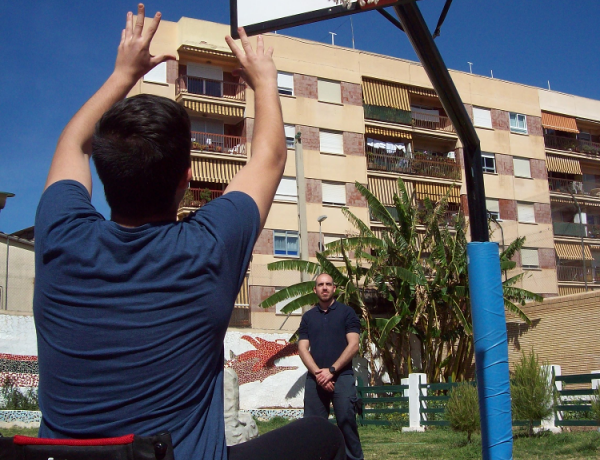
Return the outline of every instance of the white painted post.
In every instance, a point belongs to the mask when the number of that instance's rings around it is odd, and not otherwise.
[[[559,433],[563,430],[555,425],[555,417],[562,421],[562,414],[559,412],[554,413],[554,410],[547,418],[541,421],[541,425],[540,430],[545,431],[549,431],[553,433]],[[553,376],[561,376],[561,367],[557,365],[550,365],[546,366],[540,366],[544,369],[548,369],[548,383],[552,386]],[[557,391],[562,390],[562,382],[556,380],[555,385]],[[550,403],[553,405],[553,402]]]
[[[427,396],[427,389],[425,388],[421,389],[420,386],[427,384],[427,378],[426,374],[420,373],[409,374],[409,379],[402,379],[401,383],[405,385],[404,381],[408,380],[409,390],[408,388],[409,406],[409,427],[403,427],[402,432],[421,432],[425,431],[425,427],[421,425],[421,407],[426,408],[426,402],[421,400],[421,396]],[[422,419],[426,419],[425,413]],[[407,391],[405,389],[405,396]]]
[[[595,390],[600,387],[600,379],[592,379],[591,383],[592,385],[592,390]],[[600,374],[600,370],[594,370],[596,371],[591,371],[592,374]],[[600,426],[598,429],[598,432],[600,432]]]

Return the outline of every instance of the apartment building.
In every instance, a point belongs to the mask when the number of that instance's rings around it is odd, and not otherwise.
[[[281,288],[302,280],[297,272],[268,271],[267,265],[274,261],[301,257],[314,259],[321,240],[324,244],[356,232],[341,212],[345,206],[367,223],[370,217],[366,201],[355,188],[355,181],[365,185],[386,205],[391,205],[398,176],[404,180],[418,207],[427,196],[435,202],[450,190],[450,213],[468,212],[460,141],[420,63],[274,34],[265,35],[265,46],[274,46],[289,158],[267,223],[255,246],[247,278],[239,294],[230,326],[292,331],[298,327],[300,314],[282,315],[281,305],[265,310],[257,305]],[[518,237],[526,236],[526,245],[516,258],[517,266],[508,276],[526,271],[521,286],[548,297],[594,288],[596,260],[600,261],[600,241],[596,247],[593,240],[600,237],[600,197],[600,138],[600,102],[452,70],[451,75],[481,139],[487,203],[493,240],[504,246]],[[254,110],[252,91],[230,73],[237,64],[224,40],[228,26],[184,17],[177,22],[163,21],[153,43],[153,52],[174,54],[179,59],[158,66],[138,83],[131,94],[150,93],[172,98],[186,108],[192,120],[192,184],[180,206],[179,218],[220,195],[251,153]],[[299,215],[306,216],[308,254],[301,254]],[[297,175],[294,138],[301,137],[303,175]],[[298,197],[297,181],[303,181],[306,196]],[[375,232],[382,229],[381,223],[370,221]]]

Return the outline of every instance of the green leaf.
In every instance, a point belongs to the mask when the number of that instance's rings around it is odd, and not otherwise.
[[[379,347],[383,347],[390,333],[401,321],[401,316],[395,315],[387,321],[382,330],[378,343]]]
[[[282,301],[304,295],[308,293],[312,293],[315,285],[314,281],[307,281],[290,286],[286,288],[282,289],[261,302],[259,306],[263,308],[268,308],[273,306]]]
[[[288,304],[284,306],[281,310],[281,312],[287,314],[292,312],[300,308],[311,305],[315,305],[318,301],[317,295],[313,292],[302,296],[294,300]]]
[[[321,268],[319,264],[312,262],[304,260],[298,259],[289,259],[270,263],[267,267],[269,271],[287,270],[294,271],[300,271],[312,275],[321,273]]]

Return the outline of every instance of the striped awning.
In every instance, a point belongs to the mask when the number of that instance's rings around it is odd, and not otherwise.
[[[248,280],[249,278],[247,274],[244,278],[242,285],[235,301],[235,306],[249,306],[249,289]]]
[[[419,182],[415,182],[415,189],[417,200],[423,200],[427,197],[434,202],[439,201],[450,189],[450,194],[448,200],[449,203],[460,203],[460,187],[456,186],[442,184]]]
[[[561,296],[571,295],[575,294],[584,293],[585,291],[585,287],[569,286],[559,286],[558,289],[558,295]]]
[[[220,183],[229,183],[237,173],[246,164],[243,163],[210,158],[192,157],[192,180],[196,181],[200,181]]]
[[[556,242],[555,247],[556,253],[559,259],[566,260],[582,260],[582,247],[580,244],[572,243],[568,243]],[[589,246],[590,245],[584,245],[585,260],[593,260]]]
[[[600,202],[592,199],[587,199],[578,194],[576,199],[580,206],[595,207],[600,207]],[[569,204],[574,207],[576,206],[572,198],[551,196],[550,197],[551,204],[552,203]]]
[[[392,138],[396,138],[408,140],[412,140],[412,133],[386,127],[383,127],[367,125],[365,127],[365,133],[368,134],[377,135]]]
[[[244,108],[226,105],[200,101],[184,100],[184,107],[188,109],[199,113],[220,115],[232,117],[243,118],[244,114]]]
[[[385,178],[368,176],[368,187],[372,194],[376,196],[380,200],[382,204],[387,205],[394,205],[393,195],[398,193],[397,180],[389,178]]]
[[[408,91],[405,86],[400,84],[367,78],[363,78],[362,85],[363,98],[364,104],[377,106],[394,108],[406,111],[410,111],[410,103]]]
[[[200,47],[189,45],[181,45],[178,50],[179,53],[189,53],[205,55],[216,56],[220,58],[229,60],[233,61],[237,61],[236,57],[233,53]]]
[[[542,112],[542,126],[545,128],[552,129],[565,132],[579,133],[576,122],[575,118],[569,117],[562,115],[555,114],[544,112]]]
[[[436,97],[437,99],[437,93],[432,89],[419,87],[411,86],[407,86],[407,91],[411,94],[429,97]]]
[[[580,164],[578,160],[571,158],[557,156],[551,155],[546,155],[547,170],[550,172],[565,173],[567,174],[582,175],[582,172]]]

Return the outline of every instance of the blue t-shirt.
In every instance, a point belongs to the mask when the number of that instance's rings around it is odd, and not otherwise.
[[[318,304],[303,315],[298,331],[299,340],[309,340],[310,353],[319,368],[329,368],[341,355],[348,344],[346,334],[351,332],[360,333],[360,321],[352,308],[339,302],[336,301],[324,312]],[[353,374],[351,362],[341,369],[336,369],[336,375]],[[312,374],[308,372],[308,378],[315,378]]]
[[[223,341],[235,300],[247,268],[259,229],[259,211],[252,198],[242,192],[232,192],[212,201],[181,222],[152,223],[135,228],[125,228],[103,218],[92,205],[87,190],[77,181],[61,181],[50,186],[43,194],[36,215],[36,272],[34,311],[38,342],[40,407],[43,415],[39,436],[55,438],[90,438],[118,436],[127,434],[150,435],[168,431],[172,434],[176,459],[226,459],[223,411]]]

